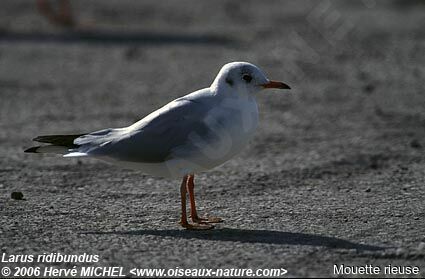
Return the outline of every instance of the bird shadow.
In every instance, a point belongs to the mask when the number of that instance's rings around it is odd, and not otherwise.
[[[118,45],[167,44],[194,44],[217,45],[229,45],[237,43],[229,38],[212,34],[187,34],[165,33],[160,33],[133,31],[120,31],[100,30],[69,30],[65,32],[57,33],[33,32],[20,32],[16,31],[0,30],[0,41],[11,42],[51,43],[83,43],[109,45]]]
[[[233,228],[224,228],[206,231],[194,231],[173,229],[167,230],[153,230],[149,229],[143,230],[119,231],[101,232],[83,232],[83,234],[91,234],[102,235],[106,234],[117,235],[142,236],[144,235],[168,237],[183,239],[196,239],[216,241],[223,241],[247,243],[257,243],[283,245],[297,245],[308,246],[325,247],[333,249],[354,249],[358,251],[374,251],[383,250],[387,248],[376,246],[356,243],[349,241],[333,237],[310,234],[285,232],[280,231],[260,230],[232,229]]]

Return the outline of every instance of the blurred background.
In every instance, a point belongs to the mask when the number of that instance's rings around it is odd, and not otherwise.
[[[260,267],[269,263],[287,268],[292,275],[330,275],[330,264],[342,258],[347,262],[408,263],[423,264],[424,233],[423,229],[425,182],[424,160],[425,136],[425,1],[192,1],[188,0],[170,1],[13,1],[0,2],[0,183],[3,249],[10,252],[49,249],[73,252],[99,253],[105,263],[126,265],[220,267],[224,262],[231,267]],[[261,67],[271,78],[284,81],[292,87],[291,92],[265,92],[259,95],[260,125],[256,137],[242,155],[198,179],[200,208],[225,218],[225,226],[246,230],[236,232],[251,238],[222,239],[219,235],[182,236],[176,224],[179,210],[177,182],[145,176],[139,172],[122,170],[94,160],[77,161],[48,156],[29,156],[21,151],[32,144],[30,139],[41,134],[81,133],[109,127],[127,126],[173,99],[209,85],[222,65],[232,61],[248,61]],[[396,247],[395,251],[358,254],[356,243]],[[23,191],[26,202],[9,199],[11,191]],[[262,235],[258,230],[307,234],[296,237],[286,234]],[[154,231],[139,231],[136,237],[112,233],[146,228]],[[173,248],[177,244],[185,246],[183,262]],[[342,246],[338,239],[348,239],[355,246]],[[318,240],[317,235],[333,238]],[[271,237],[270,243],[259,240]]]

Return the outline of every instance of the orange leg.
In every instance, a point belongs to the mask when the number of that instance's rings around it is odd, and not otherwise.
[[[187,220],[186,203],[187,188],[187,184],[189,176],[187,175],[183,178],[180,190],[181,194],[181,206],[182,212],[181,219],[180,223],[184,228],[194,230],[206,230],[214,228],[212,225],[196,223],[197,224],[189,224]]]
[[[191,214],[191,218],[194,223],[204,224],[207,223],[219,223],[223,221],[221,218],[215,217],[204,218],[200,218],[197,213],[195,200],[194,191],[194,174],[192,174],[188,176],[187,185],[187,190],[189,194],[190,202]]]
[[[197,213],[195,200],[194,193],[194,175],[190,175],[188,176],[187,185],[187,190],[189,194],[190,203],[191,217],[191,218],[194,223],[198,223],[206,220],[199,218]]]
[[[187,175],[183,177],[183,180],[180,188],[181,196],[181,210],[182,212],[180,224],[184,227],[188,226],[189,224],[187,220],[186,203],[186,186],[188,177]]]

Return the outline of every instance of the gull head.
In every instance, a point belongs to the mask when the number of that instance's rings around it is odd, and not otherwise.
[[[222,67],[211,86],[214,91],[219,91],[224,90],[225,92],[232,91],[238,92],[240,94],[254,94],[264,89],[270,88],[283,89],[290,89],[289,86],[282,82],[269,80],[261,69],[251,63],[243,62],[233,62],[227,64]]]

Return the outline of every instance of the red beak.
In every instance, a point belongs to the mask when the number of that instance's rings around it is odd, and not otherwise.
[[[285,89],[292,89],[288,85],[282,82],[276,81],[270,81],[267,83],[262,85],[263,87],[267,89],[268,88]]]

